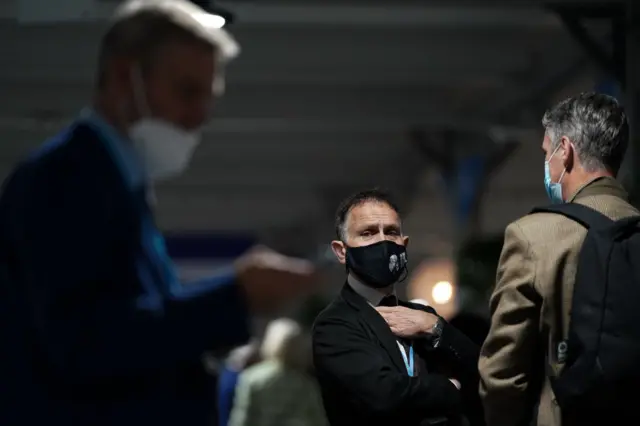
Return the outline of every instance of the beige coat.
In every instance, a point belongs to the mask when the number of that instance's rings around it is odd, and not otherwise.
[[[537,415],[537,426],[560,426],[560,413],[545,373],[545,352],[550,347],[549,336],[556,333],[556,288],[562,284],[563,324],[568,324],[577,260],[587,230],[574,221],[557,214],[541,213],[524,217],[507,226],[498,269],[496,285],[490,303],[492,316],[490,332],[482,348],[479,365],[481,379],[480,390],[488,426],[519,426],[530,423]],[[627,200],[627,194],[614,179],[600,178],[583,187],[570,201],[587,205],[614,219],[618,219],[640,214]],[[548,353],[552,360],[556,355]],[[564,337],[568,330],[562,330]]]

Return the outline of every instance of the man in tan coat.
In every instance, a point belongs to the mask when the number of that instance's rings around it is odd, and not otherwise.
[[[561,424],[560,409],[555,400],[546,374],[548,357],[552,369],[557,372],[563,367],[558,362],[551,336],[567,337],[567,330],[555,330],[556,315],[561,314],[566,328],[568,322],[578,255],[586,233],[586,228],[563,216],[547,212],[523,217],[507,226],[497,276],[497,281],[490,303],[492,315],[490,331],[482,349],[479,365],[481,379],[480,390],[488,426],[518,426],[522,425],[557,426]],[[628,126],[625,112],[614,98],[600,94],[587,93],[561,102],[547,112],[543,119],[545,134],[542,146],[545,157],[545,188],[553,203],[574,202],[590,206],[614,220],[640,214],[627,200],[627,194],[615,179],[628,143]],[[561,284],[563,300],[557,300],[556,290]]]

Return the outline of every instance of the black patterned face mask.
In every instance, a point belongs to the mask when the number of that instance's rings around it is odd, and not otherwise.
[[[374,288],[383,288],[400,281],[403,277],[403,273],[406,278],[407,266],[407,256],[405,247],[390,241],[385,240],[371,245],[359,247],[346,247],[346,264],[347,270],[352,272],[367,285]]]

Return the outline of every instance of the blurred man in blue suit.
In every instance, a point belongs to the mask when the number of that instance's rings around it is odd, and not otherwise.
[[[249,340],[249,315],[263,313],[309,290],[313,280],[312,265],[265,249],[252,250],[226,271],[203,281],[181,286],[148,205],[148,190],[153,181],[177,175],[186,168],[212,104],[215,91],[222,88],[221,72],[225,62],[237,54],[239,48],[229,34],[216,26],[215,18],[185,0],[141,0],[128,2],[119,9],[100,46],[99,72],[93,107],[18,166],[5,182],[0,204],[0,337],[2,344],[0,363],[0,423],[4,426],[47,424],[83,425],[206,425],[214,398],[200,359],[204,351],[231,348]]]

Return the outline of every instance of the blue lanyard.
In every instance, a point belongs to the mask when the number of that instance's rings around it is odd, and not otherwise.
[[[401,351],[402,356],[409,376],[413,377],[414,375],[414,356],[413,345],[410,345],[409,350],[409,359],[407,359],[407,355],[405,350]]]

